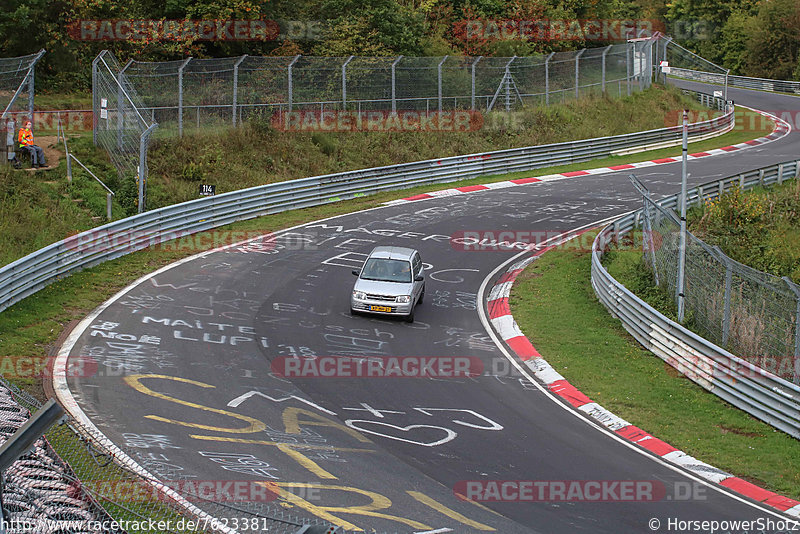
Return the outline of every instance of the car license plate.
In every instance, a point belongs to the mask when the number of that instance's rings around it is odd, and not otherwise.
[[[371,305],[370,307],[370,311],[385,312],[392,312],[392,307]]]

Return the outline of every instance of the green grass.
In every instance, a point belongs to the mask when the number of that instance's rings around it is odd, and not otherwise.
[[[707,203],[690,213],[690,231],[711,245],[717,245],[729,256],[738,261],[759,270],[779,277],[788,276],[796,283],[800,283],[800,180],[793,180],[782,185],[768,188],[758,188],[746,193],[735,189],[716,201]]]
[[[218,193],[263,183],[341,170],[335,155],[323,155],[332,139],[308,134],[281,134],[271,131],[263,131],[254,137],[247,132],[233,137],[229,129],[220,128],[203,136],[190,136],[177,141],[177,154],[192,150],[195,155],[183,160],[174,156],[165,141],[151,152],[149,207],[196,198],[199,182],[216,184]],[[0,201],[0,264],[8,263],[70,234],[89,229],[105,222],[105,191],[77,165],[73,165],[75,178],[71,188],[66,185],[66,165],[63,159],[58,169],[34,175],[0,169]],[[133,180],[121,183],[106,154],[92,145],[91,136],[87,133],[70,137],[70,150],[117,194],[113,203],[114,219],[136,212],[131,200],[135,197]],[[487,176],[458,183],[467,185],[585,169],[679,155],[679,147],[668,148],[524,172]],[[386,158],[380,147],[390,142],[402,148],[408,140],[394,139],[389,135],[362,133],[347,138],[352,146],[344,152],[363,158],[358,163],[354,160],[346,168],[363,168],[394,161],[377,159],[376,152]],[[737,143],[769,132],[735,130],[723,136],[691,144],[690,151],[695,152]],[[494,141],[506,143],[501,146],[462,146],[463,150],[495,149],[511,146],[523,146],[523,140],[514,132],[508,131],[503,134],[494,133]],[[415,140],[421,151],[404,153],[402,159],[410,161],[433,155],[432,149],[424,145],[423,140]],[[423,186],[396,193],[397,197],[451,187],[452,183]],[[642,99],[658,98],[664,94],[634,94],[625,106],[639,109]],[[667,93],[669,102],[658,109],[665,113],[686,103],[673,93]],[[607,107],[604,117],[614,123],[608,116],[619,110],[620,102],[603,100],[595,103]],[[283,169],[279,177],[247,159],[253,155],[265,165],[278,165]],[[579,110],[554,111],[555,116],[570,115],[569,125],[580,118]],[[642,128],[663,126],[664,117],[656,118],[650,112],[649,124],[639,123]],[[602,125],[594,134],[603,135],[621,132],[604,130]],[[286,153],[286,160],[274,157],[275,152]],[[551,135],[547,141],[565,140],[560,136]],[[70,198],[84,200],[74,204]],[[436,135],[447,141],[447,135]],[[274,144],[264,139],[275,138]],[[303,154],[307,148],[312,154]]]
[[[92,96],[91,92],[85,94],[81,93],[51,93],[38,91],[35,95],[35,110],[92,110]]]
[[[149,208],[158,207],[195,198],[200,183],[215,184],[219,193],[291,179],[406,162],[621,134],[664,127],[668,117],[677,117],[675,111],[686,107],[701,110],[700,105],[673,88],[655,87],[649,90],[619,99],[593,97],[543,108],[530,108],[510,114],[490,113],[484,117],[484,127],[468,132],[280,132],[273,129],[268,117],[247,121],[242,129],[211,128],[207,131],[188,133],[182,138],[164,137],[168,125],[157,135],[149,154]]]
[[[590,253],[571,250],[557,250],[548,253],[528,267],[517,280],[511,294],[512,311],[522,330],[552,367],[592,399],[624,419],[697,458],[763,487],[794,498],[800,498],[800,471],[789,466],[800,465],[800,447],[795,439],[731,406],[682,376],[636,342],[596,299],[589,280]]]

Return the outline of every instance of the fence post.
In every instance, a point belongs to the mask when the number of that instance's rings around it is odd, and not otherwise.
[[[471,64],[471,110],[475,111],[476,87],[476,67],[478,63],[484,56],[480,56]]]
[[[132,58],[120,71],[117,76],[117,146],[120,151],[122,151],[123,139],[123,133],[125,125],[125,121],[123,104],[124,100],[123,93],[123,86],[124,72],[133,62]]]
[[[796,384],[800,384],[800,288],[787,277],[782,277],[789,289],[794,293],[796,300],[795,328],[794,343],[794,351],[793,382]]]
[[[729,340],[731,316],[730,308],[731,304],[732,278],[733,269],[730,261],[718,246],[714,245],[712,249],[716,254],[718,262],[719,261],[725,264],[724,306],[722,328],[722,346],[726,347]]]
[[[34,97],[35,89],[34,85],[35,71],[35,62],[30,68],[28,74],[28,101],[29,119],[33,122],[34,110]]]
[[[575,59],[575,95],[576,101],[579,97],[579,60],[582,55],[586,49],[582,49],[576,54]]]
[[[627,95],[630,96],[631,94],[631,66],[632,54],[631,54],[634,43],[628,43],[628,47],[626,49],[626,81]]]
[[[729,77],[730,69],[727,69],[725,75],[724,95],[723,97],[726,102],[727,102],[728,98],[727,96],[728,92],[728,81]]]
[[[545,104],[549,106],[549,63],[555,52],[551,52],[547,57],[545,61]]]
[[[396,66],[404,56],[400,55],[394,61],[391,65],[391,79],[392,87],[391,85],[392,103],[392,113],[396,114]]]
[[[106,193],[106,200],[107,214],[107,218],[110,222],[112,219],[112,194],[110,193]]]
[[[153,130],[157,128],[158,124],[152,124],[140,136],[139,157],[138,176],[139,174],[138,195],[138,213],[143,213],[145,208],[146,194],[147,164],[147,149],[149,141],[149,137]]]
[[[188,57],[180,66],[178,69],[178,124],[179,136],[182,137],[183,133],[183,71],[190,61],[191,61],[192,57]]]
[[[288,111],[292,112],[293,98],[293,86],[292,69],[294,64],[300,59],[301,55],[296,55],[293,59],[289,64],[287,68],[288,72]]]
[[[602,92],[604,95],[606,92],[606,61],[607,63],[606,57],[608,53],[613,47],[613,45],[609,45],[609,46],[605,48],[602,54],[602,72],[601,76]]]
[[[510,92],[511,88],[512,78],[510,70],[510,66],[517,57],[518,56],[513,56],[510,61],[506,64],[505,69],[505,108],[506,112],[510,112],[511,102],[511,97]]]
[[[783,180],[784,164],[782,163],[778,165],[778,170],[777,177],[778,183],[780,186],[783,182]]]
[[[437,67],[438,79],[438,108],[440,114],[443,111],[442,106],[442,66],[449,56],[447,54],[439,63]]]
[[[92,63],[92,84],[93,102],[92,106],[93,110],[93,145],[97,147],[97,132],[99,124],[100,110],[99,93],[100,93],[98,85],[98,71],[97,64],[104,52],[104,51],[95,58]]]
[[[685,290],[685,271],[687,240],[687,225],[686,221],[687,199],[687,182],[688,176],[687,172],[688,138],[688,111],[684,109],[683,114],[682,139],[682,172],[680,202],[679,201],[680,213],[680,245],[676,288],[677,310],[678,322],[683,324],[684,318]]]
[[[235,128],[237,124],[237,110],[238,88],[238,69],[240,64],[246,59],[247,55],[246,54],[239,58],[234,65],[233,84],[233,91],[232,114],[232,124]]]
[[[342,98],[343,110],[346,110],[346,70],[348,63],[355,57],[352,55],[343,63],[342,68]]]

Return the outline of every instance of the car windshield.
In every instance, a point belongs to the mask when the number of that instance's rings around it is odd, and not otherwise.
[[[361,274],[362,279],[369,280],[395,282],[399,282],[403,283],[412,281],[410,262],[403,260],[398,260],[378,258],[371,258],[366,262]]]

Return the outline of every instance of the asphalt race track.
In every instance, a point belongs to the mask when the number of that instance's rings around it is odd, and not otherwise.
[[[518,373],[488,335],[477,312],[479,289],[488,275],[520,251],[477,251],[451,244],[450,237],[466,231],[558,232],[573,230],[641,206],[625,172],[565,179],[378,208],[283,231],[272,244],[254,242],[195,257],[146,277],[95,313],[88,328],[77,332],[70,358],[89,357],[99,364],[98,372],[68,382],[78,404],[96,426],[148,470],[208,480],[257,480],[279,484],[282,506],[303,517],[317,517],[354,529],[382,532],[652,532],[647,522],[658,517],[664,532],[668,520],[740,520],[779,516],[745,499],[717,489],[596,427]],[[426,265],[426,295],[413,323],[349,315],[352,272],[374,246],[391,244],[418,248]],[[385,360],[390,356],[466,358],[481,376],[454,378],[283,378],[272,372],[296,357],[306,360],[331,355]],[[454,495],[472,481],[637,481],[657,490],[657,499],[637,498],[616,502],[557,501],[468,503]],[[777,142],[690,163],[691,185],[771,164],[800,156],[800,134],[793,132]],[[729,99],[766,111],[800,110],[800,98],[730,89]],[[657,196],[675,193],[680,184],[680,163],[641,169],[637,174]]]

